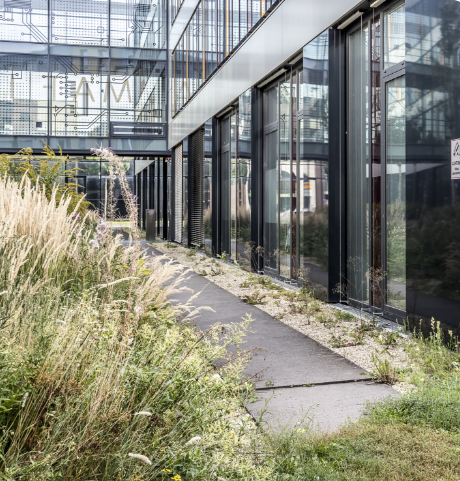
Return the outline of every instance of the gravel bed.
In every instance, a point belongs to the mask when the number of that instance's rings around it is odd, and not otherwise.
[[[348,313],[343,316],[343,310],[310,296],[299,301],[299,290],[289,286],[283,287],[281,282],[273,282],[270,278],[245,271],[236,265],[211,258],[203,254],[181,246],[164,242],[154,242],[154,247],[164,254],[208,279],[229,292],[253,304],[258,308],[358,365],[366,372],[372,372],[375,367],[371,359],[375,356],[382,361],[386,359],[397,369],[405,369],[410,365],[405,350],[405,344],[412,341],[407,336],[397,333],[394,329],[382,327],[375,329],[370,320],[363,319]],[[406,383],[398,382],[392,386],[401,393],[413,388]],[[356,334],[358,329],[361,334]]]

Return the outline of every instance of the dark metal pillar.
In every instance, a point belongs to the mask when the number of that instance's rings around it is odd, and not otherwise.
[[[141,227],[141,219],[142,221],[141,212],[141,208],[142,190],[141,173],[136,174],[136,200],[138,212],[138,220],[137,218],[138,227]]]
[[[141,215],[142,223],[142,227],[145,231],[146,216],[147,202],[147,188],[148,184],[147,179],[147,168],[142,171],[142,201],[141,208],[142,210]]]

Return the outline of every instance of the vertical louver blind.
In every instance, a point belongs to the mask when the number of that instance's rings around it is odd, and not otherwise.
[[[183,166],[183,148],[181,144],[175,148],[174,153],[174,193],[175,197],[174,214],[174,241],[182,244],[183,228],[183,192],[182,188]]]
[[[189,215],[190,227],[190,244],[196,246],[201,247],[204,243],[203,214],[203,196],[204,140],[204,128],[191,135],[189,149],[189,180],[190,198],[191,202]]]

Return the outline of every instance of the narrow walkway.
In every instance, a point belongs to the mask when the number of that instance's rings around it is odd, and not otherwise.
[[[216,312],[202,311],[196,320],[197,327],[202,330],[207,330],[214,322],[227,323],[238,323],[249,313],[253,320],[250,331],[245,338],[245,348],[257,348],[247,368],[247,374],[254,378],[258,400],[245,406],[256,419],[266,406],[266,401],[270,399],[264,420],[275,427],[279,424],[295,423],[308,413],[314,416],[313,423],[324,429],[335,429],[349,418],[354,421],[363,413],[365,402],[399,394],[387,385],[373,383],[371,377],[363,375],[363,369],[254,306],[246,304],[242,300],[194,272],[190,272],[185,285],[196,293],[202,291],[194,302],[195,307],[209,306]],[[184,291],[173,296],[179,302],[185,302],[191,298],[191,292]],[[144,241],[142,245],[158,255],[163,255]]]

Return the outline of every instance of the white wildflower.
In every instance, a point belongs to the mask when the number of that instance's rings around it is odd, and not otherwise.
[[[145,456],[140,454],[130,453],[128,455],[129,457],[133,457],[141,460],[145,463],[151,465],[152,463],[149,458]]]
[[[152,413],[147,411],[139,411],[141,412],[137,412],[133,415],[139,415],[152,416]]]
[[[201,441],[203,439],[199,436],[195,436],[197,437],[192,437],[186,444],[185,442],[185,446],[193,445],[195,444],[199,444]]]
[[[24,408],[28,397],[29,396],[29,392],[26,392],[23,397],[21,406],[23,407],[21,408]]]

